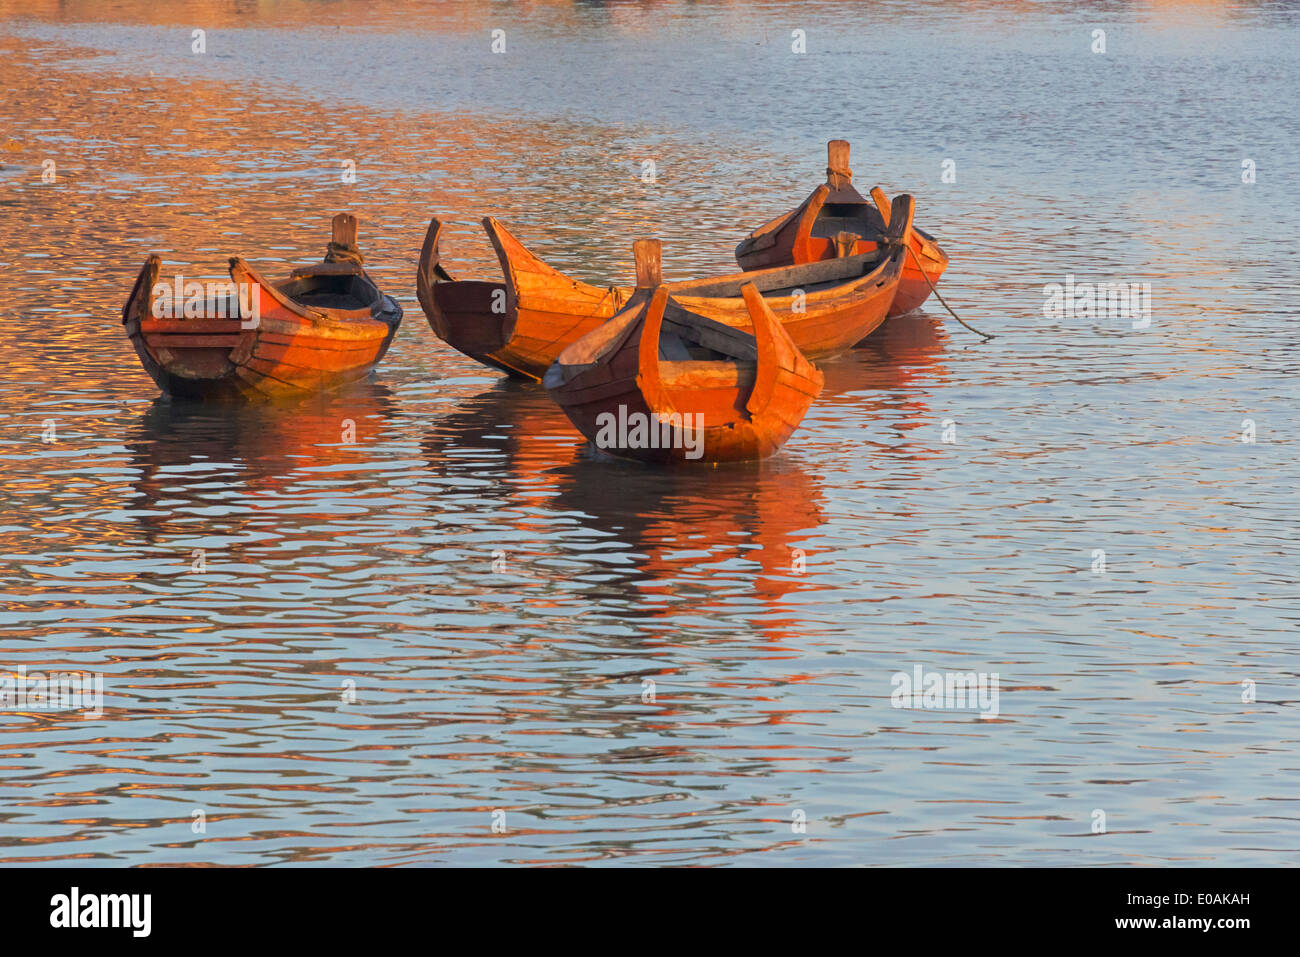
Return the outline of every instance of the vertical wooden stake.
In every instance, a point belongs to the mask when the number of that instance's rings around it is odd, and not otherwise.
[[[645,289],[654,288],[662,284],[661,253],[661,241],[642,239],[634,242],[633,248],[636,270],[636,287]]]
[[[884,225],[887,229],[891,221],[891,204],[886,195],[880,187],[878,186],[872,188],[870,195],[877,208],[883,221]]]
[[[357,249],[357,220],[354,214],[346,213],[340,213],[333,218],[331,239],[334,244],[347,249]]]
[[[828,154],[827,181],[834,189],[850,184],[852,180],[852,172],[849,166],[849,158],[850,144],[844,140],[833,140],[828,142]]]

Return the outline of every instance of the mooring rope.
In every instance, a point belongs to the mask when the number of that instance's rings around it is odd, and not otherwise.
[[[351,261],[363,266],[364,257],[357,247],[343,245],[330,240],[327,246],[327,251],[325,257],[325,262],[336,262]]]
[[[994,335],[984,333],[970,325],[958,316],[938,292],[934,284],[930,279],[910,243],[906,243],[906,248],[935,296],[949,313],[963,326],[986,340],[994,339]]]

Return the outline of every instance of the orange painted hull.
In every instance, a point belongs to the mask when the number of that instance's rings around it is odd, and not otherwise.
[[[576,427],[590,442],[611,455],[659,464],[715,463],[763,459],[778,450],[796,429],[823,385],[823,375],[799,352],[751,283],[744,297],[754,312],[753,336],[693,314],[671,301],[666,287],[639,291],[627,308],[605,326],[566,349],[543,380],[549,392]],[[665,325],[687,329],[731,352],[731,357],[663,359]]]
[[[482,221],[500,260],[505,282],[453,280],[440,263],[439,238],[443,225],[434,218],[427,233],[417,273],[417,296],[435,335],[464,355],[518,378],[539,381],[563,349],[614,316],[629,297],[631,291],[613,288],[601,289],[569,279],[534,257],[493,218]]]
[[[289,280],[270,284],[239,258],[231,259],[231,280],[251,291],[246,307],[256,307],[256,321],[232,304],[215,312],[209,302],[201,315],[190,318],[156,318],[155,291],[162,261],[151,255],[138,277],[122,316],[125,329],[144,367],[160,389],[173,397],[211,401],[240,401],[282,396],[305,395],[336,388],[367,376],[387,351],[403,315],[397,302],[379,293],[358,265],[329,263],[320,267],[297,270]],[[358,309],[309,304],[317,286],[325,297],[335,287],[361,290]]]
[[[743,271],[823,261],[843,254],[837,236],[857,237],[851,247],[854,254],[870,252],[886,228],[885,216],[851,185],[852,174],[847,168],[847,144],[843,144],[845,152],[840,158],[832,157],[827,183],[816,190],[796,209],[754,230],[736,249],[736,259]],[[909,251],[894,301],[888,311],[890,317],[912,312],[923,304],[947,267],[949,258],[932,236],[916,227],[908,232]]]
[[[751,313],[739,289],[746,283],[754,283],[768,307],[796,347],[808,358],[824,358],[846,351],[875,331],[887,318],[906,272],[907,252],[901,247],[915,211],[912,197],[903,194],[896,198],[892,207],[895,225],[884,233],[885,249],[875,242],[848,251],[848,255],[797,266],[785,266],[752,271],[714,279],[671,283],[666,286],[675,302],[698,315],[753,333]],[[801,295],[788,294],[791,289],[803,290]]]
[[[609,320],[634,292],[629,287],[596,287],[568,277],[540,261],[493,219],[483,221],[500,259],[506,282],[452,281],[439,264],[438,237],[442,225],[435,218],[426,237],[417,282],[421,302],[435,334],[467,356],[521,378],[539,379],[568,346]],[[873,241],[857,253],[822,268],[783,268],[666,284],[674,300],[693,313],[752,333],[751,315],[739,290],[745,282],[755,282],[796,347],[809,358],[820,358],[847,350],[874,331],[888,315],[906,268],[906,252],[880,252]],[[900,197],[899,216],[911,217],[911,197]],[[887,234],[901,242],[902,231]]]

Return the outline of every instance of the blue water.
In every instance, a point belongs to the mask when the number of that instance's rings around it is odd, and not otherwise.
[[[1300,17],[1294,5],[966,3],[542,3],[533,5],[289,3],[242,15],[127,2],[0,20],[0,349],[0,675],[63,670],[103,675],[104,712],[0,709],[0,860],[9,863],[1023,865],[1300,863],[1297,685],[1295,308]],[[507,383],[434,339],[414,298],[414,262],[430,215],[451,220],[447,264],[459,278],[498,274],[477,219],[495,214],[556,268],[598,283],[630,281],[633,238],[662,238],[668,279],[730,271],[735,241],[812,190],[833,136],[851,140],[856,183],[915,194],[918,220],[953,257],[940,290],[966,320],[998,337],[983,343],[931,303],[823,367],[828,387],[782,453],[760,466],[669,473],[599,459],[539,389]],[[161,401],[121,331],[118,314],[145,255],[159,252],[169,273],[217,277],[235,252],[275,275],[322,253],[329,215],[356,210],[368,269],[406,307],[406,323],[371,383],[304,403],[223,412]],[[999,715],[891,706],[892,676],[923,670],[999,674]],[[1083,281],[1150,283],[1152,320],[1044,317],[1044,284]]]

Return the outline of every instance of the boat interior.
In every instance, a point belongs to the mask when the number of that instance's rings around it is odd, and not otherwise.
[[[659,359],[672,362],[693,361],[720,362],[757,362],[757,342],[752,335],[688,311],[669,300],[661,327],[659,345]]]
[[[884,252],[877,250],[868,253],[793,266],[788,266],[735,274],[714,279],[673,283],[670,287],[673,296],[712,298],[741,298],[741,286],[752,281],[759,292],[768,298],[791,296],[797,290],[809,293],[833,287],[869,274],[878,268],[886,256]]]
[[[286,282],[276,284],[276,288],[287,297],[302,305],[322,309],[356,310],[373,308],[378,302],[380,295],[378,288],[364,276],[358,273],[319,273],[297,274]]]
[[[885,225],[879,212],[872,204],[862,203],[828,204],[824,206],[815,220],[811,232],[814,237],[833,239],[839,232],[851,232],[864,237],[873,237],[885,231]]]
[[[757,362],[757,340],[748,333],[698,315],[683,308],[670,298],[667,302],[659,336],[658,353],[660,359],[670,363],[692,362],[709,364]],[[650,304],[647,300],[639,306],[630,307],[566,349],[544,379],[547,388],[552,388],[596,364],[626,343],[628,336],[637,328]]]
[[[711,421],[731,418],[742,410],[745,399],[757,379],[758,362],[757,343],[753,336],[683,309],[670,300],[665,311],[658,344],[659,375],[674,404],[687,403],[681,410],[704,414]]]

